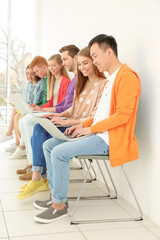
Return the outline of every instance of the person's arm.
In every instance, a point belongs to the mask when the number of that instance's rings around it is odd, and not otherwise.
[[[36,104],[39,106],[43,105],[48,102],[47,99],[47,78],[43,79],[43,96],[42,99]]]
[[[128,122],[133,111],[135,104],[136,99],[138,92],[139,86],[137,77],[132,73],[129,73],[129,72],[124,74],[117,88],[117,93],[116,99],[117,103],[116,106],[116,110],[110,117],[99,122],[91,126],[91,132],[94,133],[102,132],[115,128],[124,124]]]
[[[75,125],[80,124],[80,120],[78,119],[65,119],[67,120],[59,118],[56,118],[51,121],[55,124],[57,124],[61,126],[71,126]]]
[[[35,86],[34,96],[33,103],[36,104],[37,104],[38,101],[42,98],[43,94],[43,80],[39,80],[36,84],[38,86]]]
[[[67,90],[66,95],[63,101],[60,103],[54,106],[56,109],[56,113],[64,112],[66,110],[72,106],[74,96],[75,84],[76,77],[74,77],[74,78],[70,83]]]

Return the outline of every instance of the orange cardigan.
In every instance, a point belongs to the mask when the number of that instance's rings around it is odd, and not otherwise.
[[[99,122],[92,126],[93,118],[86,120],[83,124],[84,127],[88,127],[91,126],[91,133],[96,133],[103,132],[109,130],[109,153],[111,166],[113,167],[121,165],[130,161],[138,159],[138,144],[134,132],[136,121],[136,116],[137,112],[138,104],[141,88],[140,80],[136,72],[131,69],[127,65],[123,64],[120,68],[115,79],[112,89],[110,117]]]
[[[69,79],[65,76],[63,76],[60,84],[58,92],[57,103],[56,103],[54,104],[53,96],[52,97],[47,103],[39,107],[42,108],[46,108],[53,107],[53,103],[54,105],[58,104],[64,99],[69,85],[71,80]]]

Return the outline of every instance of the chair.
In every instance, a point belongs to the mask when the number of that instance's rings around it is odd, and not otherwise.
[[[143,214],[138,201],[132,187],[130,183],[123,165],[119,167],[121,167],[123,173],[127,183],[128,183],[130,189],[137,206],[140,214],[140,216],[136,218],[133,217],[129,218],[124,218],[108,219],[82,220],[74,220],[74,214],[77,207],[78,203],[80,199],[98,199],[96,200],[106,197],[104,198],[113,199],[117,199],[118,194],[113,180],[108,167],[107,164],[107,160],[109,160],[109,156],[99,155],[84,155],[82,156],[77,156],[76,158],[80,160],[81,159],[86,159],[89,161],[89,165],[83,182],[81,187],[77,198],[72,211],[71,216],[71,224],[90,223],[96,223],[113,222],[132,221],[139,221],[143,220]],[[83,190],[87,179],[93,164],[93,158],[96,162],[99,170],[105,183],[105,184],[108,194],[105,196],[84,197],[81,196]],[[114,191],[114,195],[112,196],[108,185],[104,174],[100,165],[99,161],[103,161],[105,168],[106,171],[111,181]],[[71,197],[70,200],[75,199],[74,197]]]
[[[80,167],[70,167],[70,170],[82,170],[84,169],[83,164],[86,168],[88,171],[88,165],[86,161],[86,159],[81,159],[79,159],[80,165]],[[93,166],[91,166],[92,170],[92,174],[93,173],[92,175],[89,170],[89,177],[90,178],[86,179],[86,183],[92,183],[90,182],[95,181],[97,180],[97,176],[95,170]],[[79,183],[83,182],[83,179],[70,179],[70,183]],[[82,160],[83,160],[84,164],[82,162]]]

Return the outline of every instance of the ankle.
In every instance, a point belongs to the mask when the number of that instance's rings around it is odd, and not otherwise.
[[[39,182],[41,179],[41,173],[39,172],[33,172],[32,178],[32,182],[33,181]]]
[[[5,133],[7,136],[11,136],[12,134],[12,132],[7,132]]]
[[[58,203],[53,202],[53,203],[52,207],[57,210],[61,210],[64,209],[65,205],[65,203],[58,204]]]
[[[25,150],[25,146],[19,145],[19,147],[21,150]]]

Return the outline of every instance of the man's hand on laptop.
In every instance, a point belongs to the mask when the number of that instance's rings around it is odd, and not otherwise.
[[[84,127],[86,128],[82,128],[76,129],[72,134],[73,139],[74,137],[78,137],[76,138],[83,136],[92,134],[91,133],[91,127]]]
[[[78,124],[76,125],[75,125],[71,127],[66,129],[64,133],[66,135],[70,135],[77,129],[83,128],[83,125],[82,124]]]

